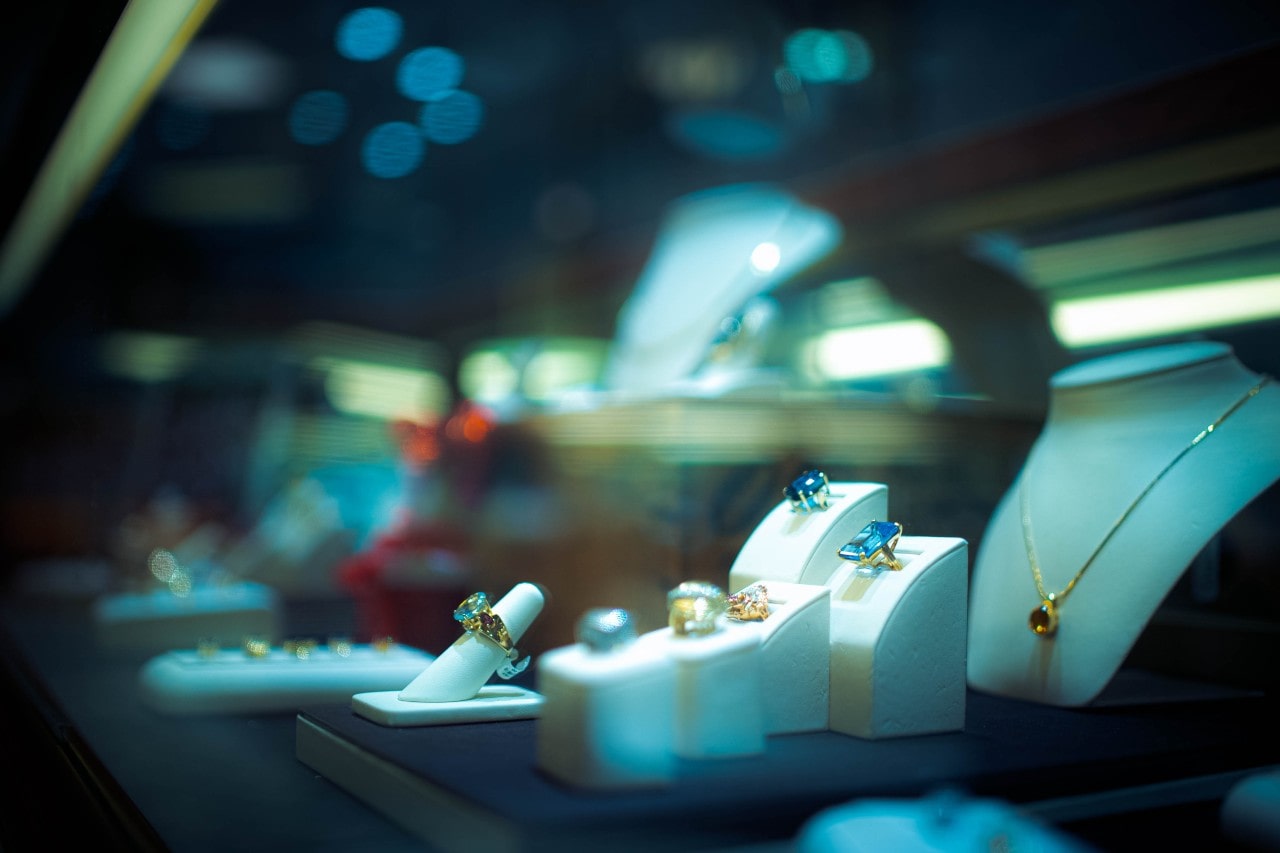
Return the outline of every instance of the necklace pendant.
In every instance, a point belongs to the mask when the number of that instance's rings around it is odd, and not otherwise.
[[[1040,605],[1031,611],[1028,621],[1028,627],[1033,633],[1042,638],[1052,638],[1057,630],[1059,620],[1055,603],[1052,598],[1045,598]]]

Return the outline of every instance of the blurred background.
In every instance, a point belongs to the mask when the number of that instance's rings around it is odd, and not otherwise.
[[[274,587],[292,609],[291,630],[391,634],[435,651],[455,635],[446,610],[473,588],[499,595],[520,579],[545,583],[553,599],[529,640],[535,650],[565,643],[586,606],[631,607],[646,630],[662,624],[665,590],[691,576],[723,582],[738,548],[801,468],[890,484],[890,508],[909,533],[980,538],[1043,422],[1048,376],[1072,362],[1138,346],[1195,338],[1227,342],[1250,369],[1280,372],[1280,113],[1271,87],[1280,76],[1280,19],[1262,3],[729,2],[404,4],[164,0],[84,4],[50,0],[6,13],[0,99],[0,350],[2,579],[10,595],[88,597],[175,583],[150,558],[165,550],[195,584],[246,578]],[[1267,494],[1222,534],[1173,596],[1158,657],[1191,667],[1207,632],[1275,639],[1275,494]],[[1205,667],[1230,667],[1219,646]]]

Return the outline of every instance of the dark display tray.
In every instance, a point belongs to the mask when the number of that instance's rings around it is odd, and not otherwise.
[[[306,708],[298,717],[298,758],[412,831],[445,849],[470,848],[481,842],[511,849],[538,850],[605,844],[614,849],[706,849],[791,837],[806,819],[826,806],[866,797],[914,797],[946,788],[1021,804],[1047,820],[1071,820],[1217,798],[1248,771],[1280,761],[1280,741],[1273,733],[1276,703],[1263,696],[1179,689],[1179,701],[1125,703],[1078,709],[1063,709],[969,693],[965,731],[873,742],[827,732],[769,737],[765,755],[744,759],[681,762],[678,782],[663,789],[622,792],[577,791],[545,776],[535,767],[536,720],[402,729],[382,727],[352,713],[345,705]],[[1123,672],[1110,696],[1151,695],[1157,683]]]

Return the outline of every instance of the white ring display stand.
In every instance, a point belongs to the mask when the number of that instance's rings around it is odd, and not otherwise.
[[[548,652],[539,660],[538,691],[546,698],[537,731],[537,763],[541,769],[557,779],[584,787],[601,788],[651,787],[674,780],[676,769],[675,740],[675,664],[659,645],[636,643],[615,651],[593,652],[581,643]]]
[[[830,652],[829,647],[831,604],[830,590],[824,586],[769,581],[764,583],[768,591],[770,614],[766,620],[743,622],[727,621],[725,627],[730,631],[756,633],[760,638],[764,730],[767,735],[827,730],[829,719]]]
[[[829,484],[830,498],[828,509],[798,513],[784,499],[763,519],[744,544],[730,570],[728,584],[735,592],[757,581],[780,581],[790,583],[823,584],[842,563],[835,553],[870,521],[885,519],[887,514],[887,486],[875,483],[833,482]]]
[[[894,552],[903,569],[896,571],[883,568],[871,574],[849,561],[827,581],[831,591],[831,676],[830,729],[868,739],[962,730],[965,722],[965,658],[968,570],[967,541],[958,538],[902,536]]]
[[[246,636],[276,637],[280,634],[276,591],[260,583],[238,581],[224,584],[197,584],[186,597],[175,595],[166,588],[147,592],[110,594],[97,600],[92,608],[97,641],[105,648],[160,651],[193,646],[202,638],[216,637],[237,641]]]
[[[765,745],[762,674],[759,633],[726,630],[723,626],[714,633],[704,636],[678,636],[668,627],[642,635],[636,642],[643,650],[669,658],[674,667],[675,691],[675,725],[674,752],[680,757],[694,759],[737,757],[761,754]]]
[[[405,646],[394,645],[382,652],[367,644],[352,645],[348,654],[339,655],[324,645],[309,651],[305,660],[277,646],[258,659],[236,649],[222,649],[207,657],[194,650],[173,650],[150,660],[140,671],[139,680],[142,698],[152,708],[165,714],[219,714],[290,711],[308,704],[343,701],[356,692],[389,689],[412,678],[434,659],[430,654]]]
[[[1270,382],[1161,476],[1161,470],[1262,378],[1239,363],[1227,345],[1201,342],[1145,349],[1089,361],[1061,371],[1052,378],[1049,415],[1021,473],[993,515],[975,563],[970,621],[968,681],[977,690],[1056,705],[1075,706],[1091,702],[1106,687],[1155,611],[1194,557],[1233,516],[1280,477],[1280,387]],[[1019,488],[1026,489],[1034,545],[1047,591],[1059,593],[1096,550],[1096,558],[1059,608],[1060,624],[1053,638],[1038,637],[1027,628],[1028,614],[1040,601],[1030,564],[1021,516]],[[1111,528],[1115,537],[1097,550]]]
[[[538,716],[543,698],[536,692],[511,684],[484,684],[508,657],[495,643],[468,632],[461,636],[406,687],[400,691],[359,693],[352,697],[352,708],[355,713],[386,726],[412,726],[531,718]],[[501,618],[516,645],[542,609],[546,600],[540,588],[530,583],[519,583],[491,608]]]

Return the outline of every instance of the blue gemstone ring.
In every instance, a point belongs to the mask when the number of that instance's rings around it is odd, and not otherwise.
[[[902,565],[894,555],[894,549],[898,543],[903,531],[902,525],[892,522],[872,521],[838,551],[838,556],[843,559],[855,562],[861,567],[874,568],[885,566],[893,570],[902,570]]]
[[[453,616],[467,632],[476,634],[497,645],[512,659],[518,656],[511,637],[500,615],[492,611],[487,596],[484,592],[476,592],[463,601],[455,610]]]
[[[605,609],[605,608],[589,610],[580,618],[575,628],[575,639],[593,652],[607,652],[619,649],[633,642],[637,636],[633,618],[628,611],[620,608]]]
[[[681,584],[668,593],[669,626],[677,636],[704,636],[716,632],[718,619],[727,613],[727,603],[725,594],[718,586],[704,581],[690,581]]]
[[[784,488],[783,494],[790,503],[794,511],[803,513],[824,510],[829,506],[830,493],[828,479],[822,471],[815,469],[804,472]]]

